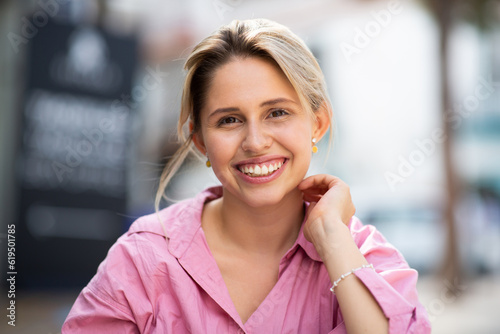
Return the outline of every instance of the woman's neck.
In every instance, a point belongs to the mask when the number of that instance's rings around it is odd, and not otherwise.
[[[228,194],[210,204],[210,219],[207,220],[211,233],[215,233],[216,239],[223,244],[227,250],[242,251],[248,254],[261,255],[271,255],[282,256],[294,243],[298,235],[304,215],[304,210],[301,191],[297,190],[288,194],[279,204],[257,208],[249,206]]]

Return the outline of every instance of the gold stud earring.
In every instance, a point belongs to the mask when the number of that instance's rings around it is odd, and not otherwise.
[[[316,138],[313,138],[312,141],[313,145],[312,150],[313,153],[317,153],[318,151],[318,147],[316,145]]]
[[[208,152],[206,155],[207,159],[206,163],[206,167],[209,168],[212,166],[210,161],[208,157]]]

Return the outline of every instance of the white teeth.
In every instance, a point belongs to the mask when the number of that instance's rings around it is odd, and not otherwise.
[[[240,167],[241,172],[253,177],[264,176],[270,175],[271,174],[275,171],[279,169],[283,164],[282,162],[272,164],[259,166],[259,165]]]

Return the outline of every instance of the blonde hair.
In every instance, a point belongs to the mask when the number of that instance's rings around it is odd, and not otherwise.
[[[187,72],[182,95],[180,114],[177,127],[177,133],[180,146],[163,170],[155,200],[155,207],[158,212],[161,198],[166,198],[165,190],[169,182],[181,166],[190,152],[201,156],[192,143],[193,134],[201,130],[200,112],[204,103],[209,86],[216,70],[225,64],[236,58],[257,57],[274,62],[281,69],[297,92],[302,107],[314,117],[314,111],[323,106],[327,108],[331,124],[331,107],[326,91],[326,86],[323,74],[314,56],[302,40],[283,25],[266,19],[253,19],[244,21],[235,20],[227,25],[223,26],[202,41],[195,47],[186,61],[184,68]]]

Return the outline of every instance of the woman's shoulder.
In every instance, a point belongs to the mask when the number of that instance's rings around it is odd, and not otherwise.
[[[349,223],[349,227],[352,236],[359,249],[367,259],[374,264],[379,262],[386,263],[390,260],[394,266],[401,265],[406,268],[408,265],[403,256],[397,248],[387,240],[384,236],[375,226],[368,224],[363,224],[360,219],[354,216]]]
[[[105,259],[101,264],[97,274],[93,279],[97,281],[94,285],[100,286],[103,281],[113,280],[117,277],[128,284],[139,279],[149,281],[161,274],[162,268],[168,267],[170,272],[177,270],[178,264],[177,259],[182,255],[179,245],[190,244],[188,242],[201,226],[200,218],[203,205],[203,198],[209,196],[203,192],[192,198],[183,200],[157,212],[138,218],[130,227],[128,231],[119,238],[110,249]],[[133,277],[131,282],[127,277]],[[114,285],[108,282],[109,286]]]
[[[220,187],[214,187],[203,190],[194,197],[182,200],[171,205],[159,211],[138,218],[130,227],[127,233],[130,234],[146,232],[159,235],[163,237],[166,235],[170,238],[173,235],[186,230],[190,226],[198,227],[201,223],[201,217],[204,203],[210,200],[220,197],[222,194]]]
[[[100,265],[96,274],[84,290],[85,297],[91,302],[97,300],[99,307],[109,308],[130,314],[130,309],[134,310],[134,315],[139,314],[145,317],[151,312],[149,308],[150,303],[144,303],[145,300],[155,301],[162,296],[173,296],[178,292],[173,290],[171,282],[187,282],[185,272],[178,260],[179,255],[176,244],[188,237],[189,229],[174,228],[181,225],[190,226],[196,225],[195,218],[190,218],[188,216],[196,217],[198,210],[198,206],[196,197],[172,205],[158,212],[143,216],[137,219],[131,226],[110,248],[106,257]],[[167,230],[167,238],[163,232]],[[176,232],[177,236],[173,236]]]
[[[169,229],[187,214],[195,209],[193,204],[194,198],[190,198],[171,205],[157,212],[155,212],[140,217],[135,220],[130,227],[127,233],[128,235],[140,233],[153,233],[161,236],[165,236],[165,231],[162,227],[168,227]]]
[[[372,236],[380,237],[385,241],[386,241],[382,234],[378,231],[374,225],[368,224],[364,224],[357,216],[353,216],[350,221],[348,225],[352,235],[356,238],[360,239],[364,239],[368,238]]]

